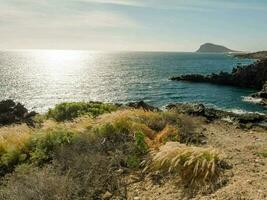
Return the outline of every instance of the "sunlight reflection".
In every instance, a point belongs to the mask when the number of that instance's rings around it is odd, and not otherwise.
[[[57,68],[61,68],[63,67],[70,66],[76,63],[77,64],[81,62],[85,59],[91,61],[94,59],[94,52],[73,51],[65,50],[40,50],[42,51],[35,52],[35,54],[36,58],[41,59],[49,65]]]

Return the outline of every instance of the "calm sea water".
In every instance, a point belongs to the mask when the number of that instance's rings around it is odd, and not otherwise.
[[[228,55],[212,54],[141,52],[106,53],[96,52],[68,51],[4,51],[0,52],[0,100],[10,98],[25,104],[28,108],[43,112],[58,103],[66,101],[90,101],[117,102],[122,103],[143,100],[155,106],[163,106],[169,103],[180,102],[200,102],[210,106],[231,110],[237,110],[265,112],[261,106],[242,101],[243,97],[249,95],[253,90],[207,84],[201,84],[169,81],[169,77],[183,74],[194,73],[206,74],[215,73],[221,71],[231,71],[234,66],[238,63],[247,64],[253,62],[250,60],[241,60]]]

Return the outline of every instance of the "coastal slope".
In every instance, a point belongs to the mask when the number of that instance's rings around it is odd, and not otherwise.
[[[0,126],[0,160],[0,200],[34,200],[45,199],[49,200],[60,199],[68,200],[95,199],[109,200],[114,199],[163,199],[167,200],[178,199],[184,200],[239,199],[266,199],[267,195],[266,187],[267,141],[266,129],[258,122],[266,117],[255,114],[239,116],[226,112],[207,108],[203,105],[191,104],[171,104],[163,111],[143,102],[131,103],[127,105],[115,104],[107,104],[99,102],[66,102],[57,105],[46,113],[36,116],[32,119],[34,126],[29,127],[27,124],[15,121],[12,125]]]
[[[234,50],[232,50],[224,46],[210,43],[206,43],[202,45],[201,45],[199,49],[195,52],[200,53],[224,53],[237,52]]]

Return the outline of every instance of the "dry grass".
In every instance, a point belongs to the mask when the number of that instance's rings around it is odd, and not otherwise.
[[[23,125],[17,125],[5,127],[1,127],[0,130],[0,147],[1,151],[0,153],[7,149],[14,148],[22,148],[22,147],[25,143],[31,136],[33,132],[34,131],[25,124],[21,124]]]
[[[158,143],[161,144],[167,141],[171,141],[176,140],[174,141],[179,141],[179,132],[177,128],[173,126],[169,125],[167,125],[162,131],[157,134],[156,138],[155,138]]]
[[[129,134],[134,135],[138,132],[142,132],[146,136],[146,140],[149,147],[154,148],[159,146],[163,143],[167,141],[172,140],[176,141],[179,140],[179,115],[173,113],[157,112],[153,112],[135,109],[136,110],[122,110],[109,114],[104,115],[97,120],[97,124],[104,124],[109,123],[113,124],[119,122],[123,123],[127,126]]]
[[[8,177],[6,182],[6,186],[1,188],[0,193],[0,199],[3,200],[30,200],[28,199],[35,200],[65,200],[72,199],[72,196],[75,190],[75,186],[73,180],[67,175],[60,175],[53,170],[49,168],[38,169],[34,169],[30,168],[30,169],[19,171],[21,172],[15,172],[12,176]]]
[[[221,160],[222,160],[218,151],[212,148],[206,148],[187,146],[183,144],[176,142],[169,142],[162,146],[161,146],[158,152],[154,152],[150,167],[154,170],[159,170],[163,171],[168,172],[178,173],[185,184],[191,186],[195,188],[206,186],[212,188],[218,183],[222,170],[221,165]]]

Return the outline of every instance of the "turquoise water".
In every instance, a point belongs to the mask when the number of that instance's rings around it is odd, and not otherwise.
[[[243,101],[243,97],[249,95],[253,90],[224,86],[169,81],[169,77],[183,74],[194,73],[208,74],[223,71],[231,71],[234,66],[238,63],[247,64],[253,62],[250,60],[241,60],[228,55],[218,54],[172,53],[152,52],[123,52],[111,53],[76,51],[4,51],[0,52],[0,99],[11,98],[24,103],[28,108],[42,112],[58,103],[66,101],[92,101],[117,102],[122,103],[143,100],[155,106],[163,106],[169,103],[182,102],[200,102],[210,106],[231,110],[253,111],[264,112],[266,111],[260,106]]]

